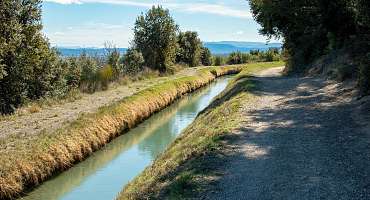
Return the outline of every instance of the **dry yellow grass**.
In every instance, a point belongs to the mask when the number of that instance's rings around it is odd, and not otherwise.
[[[26,189],[39,184],[55,174],[71,167],[76,163],[81,161],[116,137],[140,123],[154,113],[164,108],[181,96],[205,85],[212,81],[218,76],[239,72],[242,68],[238,66],[232,66],[230,67],[212,67],[199,70],[196,75],[168,81],[144,90],[138,93],[112,105],[102,108],[96,113],[84,115],[77,120],[73,122],[66,128],[60,129],[52,133],[44,133],[26,138],[19,136],[10,137],[0,141],[0,199],[10,199],[18,196]]]

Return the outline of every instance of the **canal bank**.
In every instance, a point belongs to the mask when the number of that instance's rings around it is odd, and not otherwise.
[[[147,168],[138,176],[124,188],[117,199],[121,200],[126,199],[183,199],[192,198],[194,194],[202,193],[204,186],[212,182],[212,177],[218,177],[213,168],[221,165],[223,153],[221,151],[224,145],[223,140],[232,135],[231,133],[237,129],[242,121],[242,113],[243,103],[248,102],[253,105],[258,103],[250,92],[256,87],[255,82],[249,79],[250,74],[258,72],[262,70],[283,65],[283,63],[265,63],[261,64],[254,64],[248,65],[234,78],[230,82],[226,89],[194,120],[169,147],[166,151],[157,158],[151,166]]]
[[[142,91],[115,104],[101,108],[97,113],[84,115],[77,120],[73,122],[66,128],[60,129],[52,133],[43,133],[33,137],[25,138],[13,137],[6,141],[2,141],[1,145],[6,147],[1,150],[0,162],[2,163],[0,170],[0,199],[10,199],[20,195],[26,190],[40,184],[54,175],[60,172],[68,169],[87,158],[94,152],[102,148],[113,139],[123,134],[153,114],[165,108],[183,95],[193,91],[206,85],[218,77],[224,75],[238,73],[242,67],[234,66],[229,67],[212,67],[200,69],[196,75],[177,79],[162,83]]]

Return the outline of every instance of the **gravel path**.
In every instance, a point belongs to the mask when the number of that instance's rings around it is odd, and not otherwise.
[[[187,68],[174,75],[167,77],[161,77],[130,83],[127,85],[117,85],[110,88],[109,90],[97,92],[93,94],[83,94],[81,99],[70,102],[44,107],[40,111],[33,113],[27,112],[21,115],[16,115],[9,117],[0,121],[0,139],[5,138],[8,136],[13,136],[17,135],[22,137],[37,134],[43,131],[51,131],[60,128],[73,121],[83,114],[92,113],[97,111],[101,107],[112,104],[124,98],[151,86],[168,80],[195,74],[195,73],[198,68]]]
[[[370,139],[369,114],[370,109],[369,98],[361,101],[354,100],[349,89],[341,85],[314,78],[282,77],[278,75],[282,68],[274,68],[263,72],[256,77],[259,87],[255,93],[258,104],[245,103],[245,119],[241,129],[237,132],[235,137],[227,141],[226,164],[218,169],[224,173],[211,187],[207,193],[202,195],[204,199],[323,199],[370,199]]]

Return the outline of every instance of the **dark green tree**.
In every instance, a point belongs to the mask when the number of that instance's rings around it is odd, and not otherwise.
[[[195,67],[199,65],[201,60],[202,47],[202,43],[198,36],[197,32],[186,31],[188,32],[180,32],[178,36],[178,49],[177,53],[176,62],[180,63],[184,63],[190,66],[191,67]]]
[[[143,14],[138,17],[136,21],[134,29],[134,33],[133,48],[138,49],[142,54],[145,60],[145,65],[150,68],[165,72],[168,67],[174,64],[176,56],[177,44],[177,35],[178,27],[167,9],[164,9],[160,6],[153,6],[145,15]]]
[[[212,54],[210,50],[206,47],[202,47],[201,50],[201,61],[202,65],[207,66],[213,65],[212,64]]]
[[[55,51],[50,49],[48,42],[43,36],[41,31],[42,27],[41,20],[41,0],[2,0],[0,3],[0,92],[0,113],[10,113],[27,99],[36,99],[42,96],[49,95],[53,93],[59,93],[65,89],[65,83],[61,67],[59,64],[57,55]]]
[[[233,64],[242,64],[243,62],[242,63],[243,58],[241,57],[243,57],[241,52],[239,51],[235,52],[232,52],[231,55],[230,53],[227,59],[227,63],[232,65]]]
[[[221,66],[225,64],[225,58],[223,56],[217,55],[213,57],[213,65],[216,66]]]

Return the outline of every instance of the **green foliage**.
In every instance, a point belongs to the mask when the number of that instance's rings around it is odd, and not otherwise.
[[[157,7],[153,6],[145,15],[143,14],[138,17],[135,24],[134,30],[134,34],[133,47],[141,52],[144,58],[146,66],[152,69],[162,71],[160,72],[165,72],[168,67],[174,64],[176,56],[177,40],[176,34],[178,30],[178,27],[173,19],[170,15],[168,10],[164,9],[160,6]]]
[[[63,93],[65,90],[65,83],[61,66],[58,63],[58,58],[55,51],[50,49],[48,42],[43,36],[41,31],[42,27],[41,22],[41,0],[24,1],[8,0],[2,0],[0,3],[0,79],[0,113],[10,113],[21,104],[28,99],[36,99],[42,96]]]
[[[124,72],[127,74],[133,75],[143,70],[144,59],[142,53],[135,49],[133,49],[129,48],[123,58],[124,68]]]
[[[202,50],[202,43],[198,36],[197,32],[186,31],[188,32],[180,32],[178,36],[178,48],[176,60],[177,63],[184,63],[190,66],[191,67],[195,67],[199,65],[200,63],[201,56]]]
[[[278,48],[270,48],[268,51],[264,52],[257,50],[251,50],[250,53],[243,53],[238,51],[236,52],[232,52],[227,58],[227,64],[242,64],[252,62],[268,62],[279,61],[281,58],[281,54]]]
[[[107,64],[111,66],[114,72],[114,78],[117,79],[122,72],[122,68],[119,61],[120,61],[120,54],[117,48],[112,48],[108,53],[107,60]]]
[[[114,73],[114,68],[112,66],[108,65],[107,65],[100,69],[99,69],[98,73],[98,77],[101,84],[103,90],[107,89],[108,87],[109,82],[110,82],[115,78]]]
[[[239,51],[235,52],[232,52],[231,55],[230,53],[227,59],[227,63],[230,64],[241,64],[243,63],[242,58],[243,57],[241,52]]]
[[[221,66],[226,64],[225,59],[225,57],[223,56],[217,56],[219,55],[213,57],[213,65],[216,66]]]
[[[202,47],[201,50],[201,64],[205,66],[211,66],[212,64],[212,56],[211,52],[208,48],[204,47]]]
[[[128,74],[137,77],[147,74],[143,66],[149,67],[152,74],[158,71],[164,73],[175,72],[177,68],[174,64],[176,60],[176,53],[179,60],[191,66],[197,66],[201,61],[203,65],[211,65],[209,49],[202,48],[202,44],[196,32],[188,32],[177,34],[178,28],[168,10],[154,6],[145,14],[140,15],[135,22],[133,46],[122,58],[117,48],[110,43],[106,43],[106,55],[102,57],[93,57],[83,53],[78,57],[63,58],[59,56],[55,49],[50,48],[48,41],[42,34],[41,13],[41,0],[18,1],[14,0],[1,0],[0,5],[0,113],[11,113],[25,102],[36,100],[46,97],[58,98],[67,96],[71,91],[79,89],[83,92],[94,92],[101,89],[107,89],[110,82],[115,81]]]
[[[365,0],[345,0],[329,1],[325,0],[309,1],[302,0],[292,1],[288,0],[274,1],[250,0],[250,3],[254,17],[258,23],[262,26],[261,33],[270,37],[283,37],[285,42],[284,47],[289,53],[291,66],[296,71],[303,71],[305,66],[313,61],[317,58],[331,51],[342,47],[355,38],[360,39],[363,34],[368,35],[370,26],[369,19],[369,1]]]

